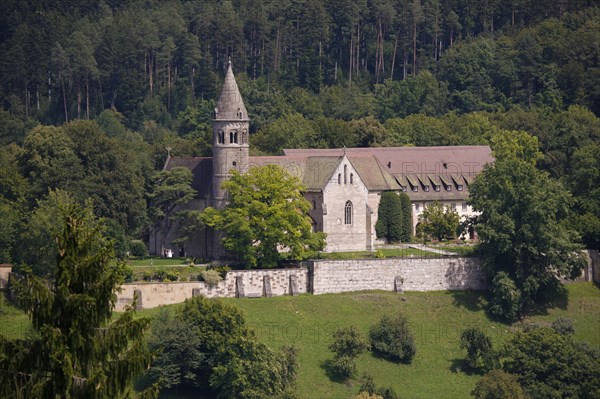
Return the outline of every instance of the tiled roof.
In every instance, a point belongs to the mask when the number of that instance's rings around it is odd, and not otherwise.
[[[212,181],[212,158],[208,157],[170,157],[167,161],[164,168],[166,171],[178,167],[185,167],[192,171],[193,177],[192,186],[198,193],[198,198],[206,198],[210,192]]]
[[[468,196],[468,187],[475,175],[482,170],[484,164],[493,161],[490,148],[486,146],[457,146],[453,147],[401,147],[334,149],[310,149],[284,150],[285,156],[261,156],[249,157],[249,167],[270,164],[277,164],[302,180],[308,191],[319,191],[324,188],[345,154],[361,179],[370,191],[404,190],[413,201],[435,201],[467,200]],[[194,175],[193,187],[198,191],[200,198],[206,198],[210,190],[212,179],[212,158],[175,157],[168,160],[164,168],[169,169],[179,166],[190,168]]]

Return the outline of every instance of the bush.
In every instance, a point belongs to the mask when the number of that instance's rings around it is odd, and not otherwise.
[[[146,256],[148,253],[146,246],[143,241],[139,240],[132,240],[129,244],[129,250],[131,255],[134,256],[139,257]]]
[[[460,347],[467,350],[467,360],[471,368],[476,369],[480,368],[486,371],[491,370],[495,365],[497,363],[490,338],[485,335],[477,326],[464,330],[461,336],[461,340]]]
[[[199,281],[203,281],[210,286],[214,286],[218,284],[219,282],[223,280],[223,279],[219,273],[215,270],[204,270],[199,273],[198,278]]]
[[[356,369],[355,358],[350,356],[335,356],[328,364],[328,368],[333,376],[340,379],[347,379],[352,377],[356,373]]]
[[[510,278],[508,274],[504,272],[499,272],[493,279],[490,291],[491,291],[490,312],[499,317],[511,322],[516,320],[520,315],[522,308],[522,296],[514,281]]]
[[[500,370],[493,370],[484,376],[477,382],[472,394],[476,399],[523,399],[527,398],[522,388],[519,384],[516,376]]]
[[[551,326],[554,330],[560,334],[565,335],[571,335],[575,332],[572,320],[568,318],[564,317],[559,317],[553,322]]]
[[[374,382],[373,377],[365,373],[362,378],[362,382],[358,392],[373,395],[369,397],[378,397],[382,399],[399,399],[398,395],[391,387],[383,388],[377,388]]]
[[[401,361],[405,363],[410,363],[416,352],[416,348],[413,337],[409,329],[407,320],[404,316],[400,315],[393,317],[386,315],[377,324],[371,327],[369,335],[370,339],[371,347],[374,351],[390,359]]]
[[[354,325],[347,328],[341,328],[335,331],[333,335],[334,341],[329,347],[338,357],[345,356],[355,358],[368,349],[369,344],[363,337],[359,330]]]
[[[128,283],[133,282],[134,278],[133,273],[133,268],[129,266],[125,265],[123,269],[124,275],[124,281]]]
[[[227,272],[231,270],[232,269],[228,266],[224,265],[220,266],[216,266],[209,268],[209,270],[213,270],[219,273],[222,279],[225,279],[226,277]]]

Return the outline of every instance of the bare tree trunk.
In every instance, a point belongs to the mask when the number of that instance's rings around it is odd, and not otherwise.
[[[417,55],[416,57],[417,51],[417,26],[416,21],[414,21],[413,26],[413,71],[413,76],[416,76],[417,60]]]
[[[90,117],[90,106],[89,87],[89,79],[86,75],[86,119],[89,119]]]
[[[392,60],[391,68],[390,79],[394,80],[393,79],[394,71],[395,67],[395,63],[397,54],[398,42],[399,42],[400,28],[399,28],[397,33],[394,46],[394,50]]]
[[[67,103],[65,87],[64,83],[64,79],[60,79],[62,80],[62,84],[63,98],[63,102],[65,117],[65,122],[69,122],[68,118]]]
[[[192,74],[191,83],[192,99],[193,104],[195,101],[195,89],[194,85],[195,75],[195,66],[192,66]]]
[[[351,84],[352,78],[352,70],[354,65],[353,56],[354,45],[353,40],[353,33],[351,32],[350,50],[349,69],[349,84]]]
[[[167,67],[167,111],[170,112],[171,106],[171,66],[170,62],[168,62]]]
[[[81,107],[82,97],[81,88],[81,84],[82,83],[78,82],[77,87],[77,119],[81,119]]]

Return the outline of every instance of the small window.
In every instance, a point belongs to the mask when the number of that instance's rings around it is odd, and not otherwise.
[[[231,131],[230,134],[230,143],[238,143],[238,132],[236,131]]]
[[[341,184],[341,174],[338,174],[338,184]]]
[[[454,211],[456,211],[457,205],[456,203],[451,203],[451,209]]]
[[[415,210],[416,212],[420,212],[420,204],[418,203],[416,204],[415,205]]]
[[[429,190],[429,186],[424,186],[423,190],[426,192],[430,191]]]
[[[413,186],[412,189],[413,192],[418,192],[418,187],[417,186]]]
[[[316,209],[316,202],[313,198],[312,205],[313,203],[313,209]]]
[[[353,184],[353,173],[351,173],[350,176],[350,184]]]
[[[224,144],[225,139],[224,138],[224,132],[220,130],[218,132],[218,144]]]
[[[352,217],[353,209],[352,202],[348,200],[347,202],[346,200],[344,211],[344,221],[346,225],[351,225],[352,223]]]
[[[459,184],[457,186],[457,190],[459,191],[463,191],[463,185]]]
[[[347,165],[344,165],[344,184],[347,184]]]
[[[452,187],[450,186],[445,186],[446,191],[452,191]]]
[[[469,209],[468,208],[467,203],[463,202],[462,205],[462,211],[465,212]]]

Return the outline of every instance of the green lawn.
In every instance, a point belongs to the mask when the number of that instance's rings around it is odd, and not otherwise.
[[[460,371],[464,354],[459,347],[459,336],[463,329],[470,326],[478,326],[491,337],[496,347],[510,337],[513,327],[490,320],[484,312],[486,301],[482,292],[408,292],[403,295],[377,291],[313,296],[309,295],[248,299],[223,299],[227,303],[243,309],[247,321],[256,331],[259,339],[274,350],[285,344],[291,344],[299,348],[298,398],[351,398],[357,393],[359,382],[338,383],[330,380],[322,366],[324,361],[332,356],[328,348],[333,330],[354,324],[367,334],[368,328],[386,313],[402,312],[408,317],[416,340],[417,353],[411,365],[396,364],[366,353],[357,358],[358,373],[368,372],[373,376],[377,385],[393,387],[402,398],[467,398],[479,376],[466,374]],[[568,284],[568,304],[528,318],[530,322],[549,323],[559,316],[565,316],[573,320],[576,331],[576,339],[588,342],[600,348],[600,288],[590,283]],[[1,330],[11,337],[22,336],[28,329],[27,319],[20,311],[5,305],[0,313]],[[159,309],[148,309],[138,313],[144,316],[153,316]]]

